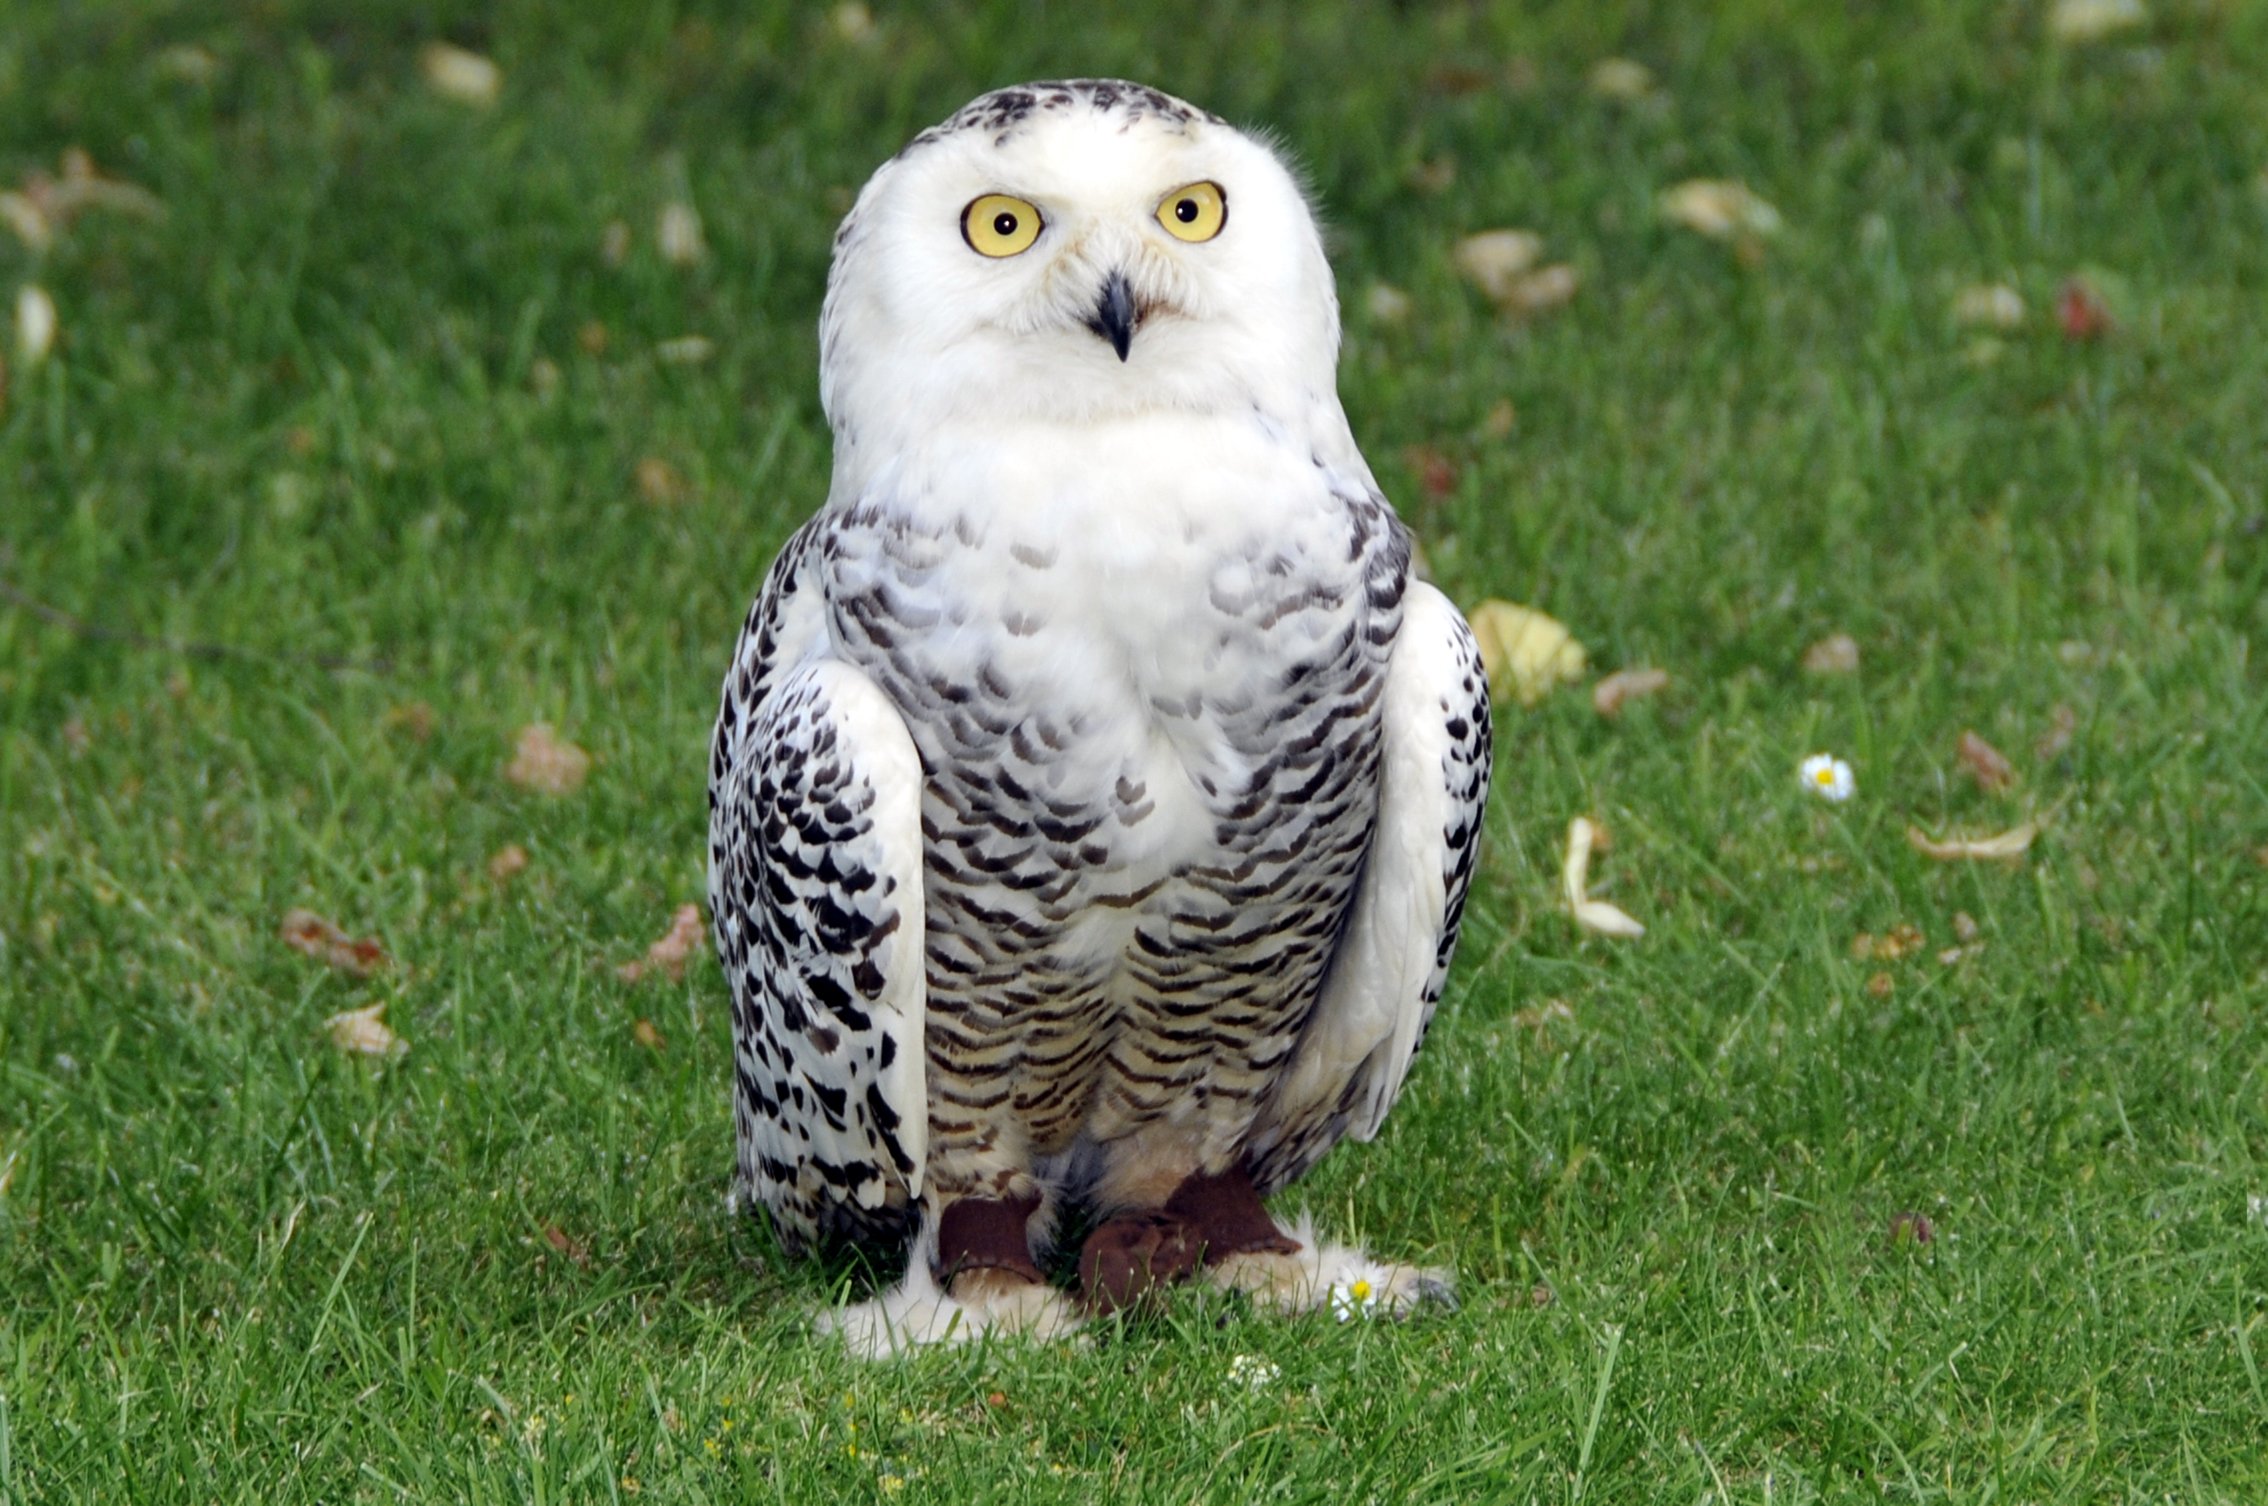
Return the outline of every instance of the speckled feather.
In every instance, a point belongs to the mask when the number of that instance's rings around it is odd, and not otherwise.
[[[823,386],[838,439],[834,494],[779,556],[747,621],[724,691],[711,768],[711,901],[734,1004],[740,1185],[794,1244],[901,1240],[924,1205],[1035,1189],[1128,1201],[1148,1158],[1166,1175],[1243,1163],[1264,1190],[1297,1178],[1342,1137],[1376,1132],[1440,997],[1473,864],[1489,766],[1486,686],[1469,631],[1439,593],[1409,578],[1409,540],[1360,461],[1331,387],[1337,316],[1304,206],[1265,148],[1191,107],[1140,86],[1088,81],[1000,90],[923,135],[876,175],[840,239],[823,334]],[[984,290],[934,314],[867,286],[922,231],[906,173],[954,174],[1050,204],[1052,154],[1108,157],[1166,152],[1157,193],[1210,164],[1253,223],[1286,225],[1282,305],[1297,321],[1268,336],[1269,287],[1242,303],[1209,283],[1238,262],[1188,263],[1061,209],[1060,281],[1104,260],[1129,269],[1146,312],[1130,361],[1055,318],[1060,289],[1035,283],[986,312]],[[973,413],[958,380],[924,385],[925,362],[1022,361],[1033,346],[1061,375],[1026,389],[1011,368]],[[1229,343],[1200,377],[1176,359],[1210,336]]]

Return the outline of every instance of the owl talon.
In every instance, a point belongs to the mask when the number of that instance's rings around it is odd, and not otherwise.
[[[1117,1215],[1094,1230],[1082,1245],[1079,1263],[1081,1292],[1090,1310],[1105,1314],[1142,1304],[1161,1288],[1190,1278],[1201,1265],[1202,1242],[1194,1224],[1170,1212],[1143,1212]]]
[[[958,1295],[961,1277],[987,1272],[999,1272],[1027,1283],[1044,1283],[1044,1276],[1032,1259],[1026,1226],[1042,1200],[1035,1194],[1019,1198],[960,1197],[945,1208],[938,1225],[939,1256],[937,1266],[940,1280]]]

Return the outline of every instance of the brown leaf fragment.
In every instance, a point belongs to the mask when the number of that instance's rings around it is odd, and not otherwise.
[[[1510,299],[1515,282],[1540,262],[1545,244],[1539,235],[1519,229],[1495,229],[1469,236],[1458,242],[1452,252],[1457,270],[1491,302],[1501,305]]]
[[[421,743],[429,741],[437,728],[437,714],[429,702],[415,701],[391,706],[381,717],[381,724],[387,731],[398,731]]]
[[[382,1018],[387,1004],[382,1001],[364,1008],[343,1012],[326,1019],[325,1024],[335,1047],[348,1053],[387,1059],[398,1057],[408,1052],[408,1044],[395,1034]]]
[[[487,863],[487,872],[492,881],[500,885],[506,883],[528,868],[531,860],[527,850],[520,844],[510,842],[492,854]]]
[[[632,1035],[637,1044],[650,1050],[658,1052],[666,1049],[666,1040],[650,1020],[640,1016],[632,1025]]]
[[[1931,1243],[1935,1237],[1934,1225],[1927,1215],[1917,1212],[1906,1211],[1895,1214],[1889,1221],[1888,1236],[1893,1245],[1915,1244],[1920,1245]]]
[[[1924,934],[1911,923],[1902,923],[1879,936],[1869,932],[1858,932],[1852,939],[1850,950],[1853,960],[1891,962],[1900,961],[1920,950],[1927,943]]]
[[[1987,793],[1997,793],[2006,789],[2015,780],[2014,770],[2006,757],[1973,730],[1963,729],[1957,744],[1957,757],[1960,764],[1981,790]]]
[[[1847,674],[1856,672],[1860,662],[1860,650],[1857,641],[1846,633],[1836,633],[1812,644],[1803,655],[1802,666],[1806,672],[1817,675]]]
[[[2059,703],[2051,710],[2048,728],[2034,744],[2035,757],[2042,763],[2051,762],[2069,748],[2076,732],[2076,713],[2068,703]]]
[[[604,356],[610,344],[610,333],[603,321],[591,320],[578,327],[576,338],[578,347],[584,354],[595,357]]]
[[[515,755],[505,769],[505,775],[512,783],[547,794],[564,795],[578,791],[587,777],[591,757],[576,745],[558,738],[547,723],[535,723],[523,728],[517,739]]]
[[[1925,855],[1939,861],[1984,860],[2014,862],[2022,858],[2039,832],[2038,821],[2028,820],[2005,832],[1983,837],[1951,837],[1940,840],[1929,837],[1918,828],[1909,826],[1906,835],[1910,844]]]
[[[626,983],[635,983],[657,971],[673,980],[682,978],[687,960],[704,939],[705,925],[701,910],[697,905],[685,904],[676,909],[669,931],[650,946],[642,959],[618,965],[615,969],[617,976]]]
[[[1610,719],[1618,718],[1625,704],[1657,693],[1668,685],[1670,676],[1664,671],[1656,668],[1621,669],[1605,677],[1594,687],[1593,698],[1594,708],[1598,715]]]
[[[1430,446],[1416,445],[1407,448],[1403,453],[1403,460],[1417,477],[1420,487],[1428,497],[1438,499],[1453,495],[1458,487],[1459,473],[1456,463],[1440,450]]]
[[[580,1268],[588,1269],[592,1262],[587,1247],[566,1233],[555,1224],[546,1223],[543,1227],[542,1232],[545,1242]]]
[[[641,499],[650,505],[665,506],[683,499],[686,488],[684,478],[677,468],[665,459],[650,455],[640,459],[634,469],[635,486]]]
[[[388,965],[390,958],[376,939],[351,937],[333,922],[307,909],[294,907],[284,918],[280,934],[288,945],[307,956],[354,977],[367,977]]]
[[[1868,978],[1866,985],[1866,991],[1870,997],[1879,1000],[1888,998],[1895,990],[1895,981],[1887,971],[1877,971]]]
[[[2115,321],[2108,303],[2099,287],[2085,275],[2074,275],[2061,284],[2055,297],[2058,321],[2065,338],[2074,343],[2090,342],[2099,339],[2111,330]]]

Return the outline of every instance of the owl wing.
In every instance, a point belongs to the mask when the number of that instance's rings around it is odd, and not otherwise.
[[[860,670],[826,656],[816,586],[802,580],[809,528],[784,551],[753,611],[725,687],[712,760],[710,893],[715,939],[733,994],[739,1191],[768,1207],[787,1245],[892,1242],[906,1234],[922,1184],[928,1130],[923,1034],[926,1010],[919,759],[900,714]]]
[[[1489,777],[1491,724],[1486,678],[1472,631],[1446,597],[1427,583],[1412,581],[1385,680],[1378,815],[1363,873],[1323,984],[1318,1004],[1256,1127],[1247,1154],[1263,1187],[1279,1186],[1306,1171],[1344,1132],[1369,1141],[1384,1121],[1431,1020],[1452,957],[1474,864]]]

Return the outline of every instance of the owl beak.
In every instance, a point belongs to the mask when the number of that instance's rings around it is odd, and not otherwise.
[[[1123,272],[1113,272],[1105,283],[1095,312],[1087,326],[1109,342],[1122,362],[1127,360],[1139,314],[1130,284]]]

